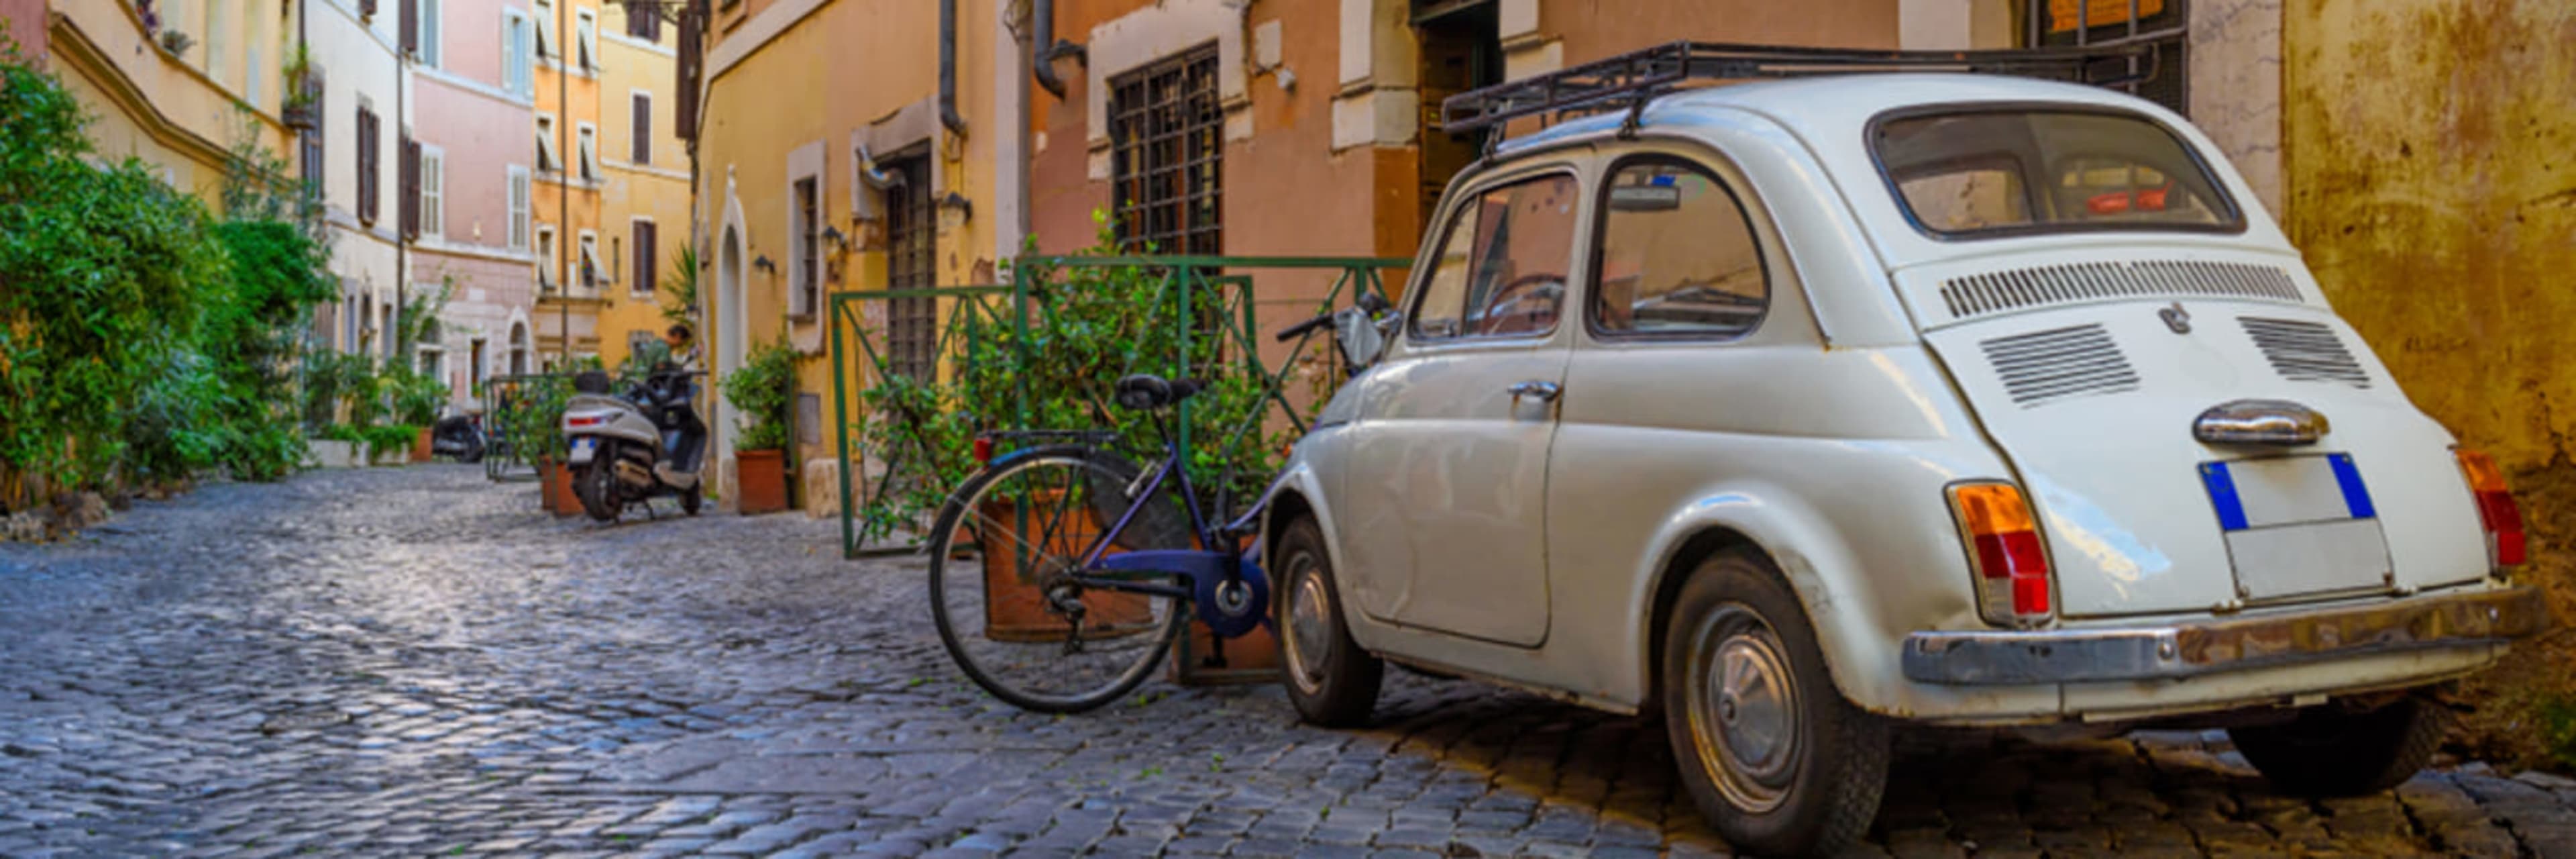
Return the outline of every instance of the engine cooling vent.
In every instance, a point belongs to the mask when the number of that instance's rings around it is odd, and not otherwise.
[[[2240,316],[2239,322],[2258,348],[2283,378],[2295,381],[2337,382],[2365,388],[2370,386],[2370,377],[2332,328],[2315,322]]]
[[[2298,302],[2302,299],[2292,277],[2279,267],[2215,262],[2170,260],[2154,261],[2085,263],[2036,267],[1971,275],[1945,281],[1941,289],[1942,298],[1953,320],[1997,312],[2069,302],[2138,297],[2222,297]]]
[[[2016,404],[2029,407],[2072,396],[2135,390],[2140,379],[2101,324],[2089,324],[1984,340],[1980,346]]]

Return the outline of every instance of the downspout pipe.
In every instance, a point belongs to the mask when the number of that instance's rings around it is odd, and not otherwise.
[[[956,21],[956,0],[940,0],[939,36],[940,40],[938,97],[941,124],[950,132],[963,138],[967,132],[967,123],[956,107],[956,62],[957,44]]]
[[[1058,56],[1072,55],[1078,58],[1086,56],[1086,51],[1080,44],[1058,40],[1055,33],[1055,0],[1033,0],[1032,9],[1031,69],[1036,82],[1058,100],[1063,100],[1067,93],[1067,86],[1055,70],[1051,62]]]

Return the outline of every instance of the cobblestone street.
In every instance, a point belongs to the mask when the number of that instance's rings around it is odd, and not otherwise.
[[[1660,728],[1485,687],[1394,673],[1374,730],[1341,733],[1301,727],[1273,686],[1182,691],[1157,680],[1134,700],[1079,718],[1022,715],[972,690],[947,664],[926,615],[917,563],[839,560],[831,521],[720,514],[600,527],[538,514],[533,485],[492,486],[472,467],[311,473],[279,486],[211,485],[173,502],[141,504],[74,544],[0,549],[0,855],[987,854],[1350,856],[1725,855],[1676,788]],[[2274,797],[2218,734],[2160,734],[2126,740],[2041,744],[1987,737],[1909,742],[1865,856],[2438,855],[2576,857],[2576,782],[2465,766],[2426,772],[2389,795],[2315,803]]]

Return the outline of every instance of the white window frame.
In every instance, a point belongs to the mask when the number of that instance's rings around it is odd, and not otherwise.
[[[576,124],[576,139],[577,153],[580,158],[581,180],[595,182],[601,179],[600,165],[598,155],[598,130],[594,123],[580,122]]]
[[[584,263],[594,274],[593,282],[584,285],[593,290],[614,282],[610,271],[598,260],[598,236],[595,230],[584,229],[577,234],[577,253],[570,262],[566,283],[577,283]]]
[[[444,238],[444,147],[420,143],[420,164],[418,178],[420,185],[420,232],[425,237]]]
[[[529,25],[530,15],[517,9],[504,8],[502,20],[503,71],[503,88],[522,97],[534,97],[533,71],[537,62],[533,28]]]
[[[555,0],[532,0],[532,13],[537,22],[535,29],[535,58],[540,62],[554,61],[560,63],[561,45],[555,29],[557,15]]]
[[[653,117],[657,101],[652,91],[642,88],[631,88],[628,104],[630,114],[627,129],[631,137],[636,129],[634,105],[637,97],[644,99],[643,123],[643,142],[647,156],[654,156],[660,148],[653,139],[656,127]],[[633,160],[636,141],[631,140],[627,153],[631,162],[639,166],[650,166],[651,159]]]
[[[540,173],[552,173],[560,175],[563,171],[564,163],[557,148],[556,115],[546,112],[536,112],[535,117],[535,126],[538,148],[539,162],[536,169]]]
[[[513,250],[525,251],[530,249],[532,238],[531,220],[533,204],[533,177],[528,167],[512,164],[506,168],[509,215],[508,234],[508,247]]]
[[[262,90],[261,84],[263,79],[260,51],[256,43],[245,47],[244,101],[255,110],[261,108]]]
[[[421,65],[431,69],[443,69],[443,0],[417,0],[418,31],[417,36],[418,57]]]
[[[578,64],[575,68],[582,71],[594,72],[600,69],[598,47],[598,17],[594,9],[579,8],[574,11],[577,58]]]
[[[534,225],[534,246],[531,251],[536,257],[536,265],[540,280],[541,291],[549,282],[560,289],[566,283],[548,275],[560,275],[552,269],[558,264],[554,250],[556,232],[554,225],[540,222]]]
[[[660,251],[658,225],[654,218],[645,216],[632,216],[630,220],[628,255],[635,253],[633,238],[636,234],[635,225],[652,225],[656,238],[654,253],[657,257]],[[636,288],[647,281],[645,273],[639,269],[638,276],[627,280],[630,287],[630,295],[639,298],[649,297],[653,294],[640,291]],[[658,259],[640,258],[639,266],[658,266]],[[658,279],[656,285],[658,291]]]

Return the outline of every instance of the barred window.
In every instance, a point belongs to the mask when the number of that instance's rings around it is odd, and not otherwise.
[[[884,171],[899,181],[885,190],[888,290],[926,290],[935,288],[935,227],[928,156],[919,155],[888,160]],[[936,370],[937,352],[936,302],[930,296],[887,298],[887,369],[893,374],[924,381],[931,380]]]
[[[1212,43],[1118,76],[1110,80],[1115,225],[1121,246],[1160,253],[1213,255],[1221,253],[1222,113],[1217,83],[1218,51]]]

